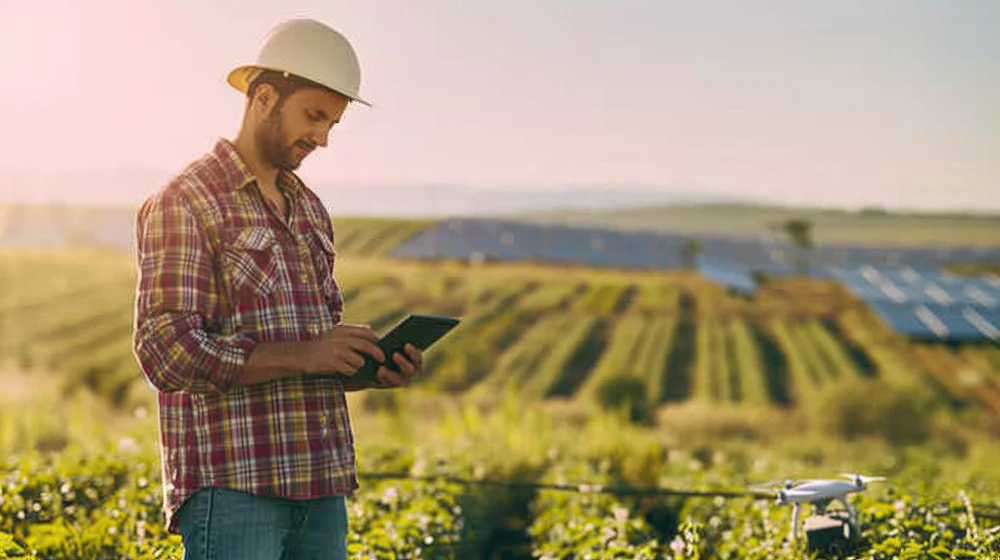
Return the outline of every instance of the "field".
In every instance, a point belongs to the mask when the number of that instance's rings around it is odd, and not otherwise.
[[[423,389],[489,401],[509,389],[523,402],[556,398],[593,406],[602,383],[632,378],[645,385],[649,407],[692,401],[755,408],[812,406],[818,395],[865,380],[925,390],[939,404],[1000,414],[1000,348],[987,344],[949,347],[911,344],[887,331],[869,309],[836,284],[792,279],[771,281],[753,300],[737,297],[687,272],[645,274],[508,264],[476,267],[453,263],[402,263],[372,258],[343,262],[337,276],[345,293],[345,320],[383,330],[410,312],[460,315],[466,318],[445,344],[429,353]],[[130,408],[147,396],[129,348],[135,277],[130,259],[118,254],[78,251],[10,252],[0,253],[0,326],[6,334],[0,341],[0,356],[22,372],[37,368],[53,371],[66,394],[83,387],[105,396],[117,405]]]
[[[417,223],[360,221],[338,227],[338,279],[346,293],[346,321],[370,324],[381,331],[411,311],[463,315],[463,325],[427,355],[426,377],[412,389],[350,395],[359,441],[364,490],[352,504],[352,550],[367,558],[801,558],[805,543],[786,539],[792,510],[774,505],[772,495],[747,493],[747,484],[859,472],[890,477],[854,498],[864,520],[859,558],[998,557],[999,453],[993,443],[1000,432],[1000,347],[984,345],[942,346],[913,344],[887,331],[866,306],[835,283],[793,279],[772,281],[751,300],[733,295],[687,271],[633,272],[533,265],[396,262],[379,256]],[[129,349],[135,274],[129,257],[116,251],[53,249],[0,251],[0,453],[8,458],[0,488],[0,552],[35,549],[42,558],[153,558],[178,546],[162,534],[154,393],[142,380]],[[618,493],[556,490],[543,484],[600,484]],[[691,491],[747,494],[742,497],[686,495]]]

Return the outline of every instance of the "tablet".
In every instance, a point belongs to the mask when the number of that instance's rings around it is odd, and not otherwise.
[[[409,342],[422,351],[428,349],[455,328],[461,322],[459,318],[437,315],[411,314],[395,325],[376,342],[385,354],[386,361],[382,363],[377,362],[371,357],[366,355],[365,364],[352,376],[346,376],[338,374],[325,374],[311,377],[334,378],[368,384],[377,384],[376,374],[379,366],[384,365],[390,370],[398,371],[398,366],[393,360],[394,353],[398,352],[405,355],[404,346]]]

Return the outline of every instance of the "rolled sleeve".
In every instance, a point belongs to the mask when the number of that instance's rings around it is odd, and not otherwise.
[[[242,370],[257,343],[245,335],[220,336],[205,329],[217,300],[215,293],[216,275],[202,229],[181,194],[175,191],[164,191],[153,196],[141,207],[136,222],[138,275],[133,350],[141,370],[150,383],[161,392],[230,392],[236,387]]]

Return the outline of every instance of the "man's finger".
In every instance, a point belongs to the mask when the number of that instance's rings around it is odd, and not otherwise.
[[[378,339],[378,334],[367,325],[341,324],[336,326],[333,330],[327,332],[327,337],[346,336],[353,338],[360,338],[374,341]]]
[[[400,367],[400,372],[405,374],[408,376],[412,375],[415,370],[414,365],[401,353],[393,353],[394,362]]]
[[[378,369],[377,377],[383,385],[392,386],[405,386],[409,382],[405,377],[383,366]]]
[[[354,337],[370,341],[375,341],[380,337],[369,326],[352,326],[354,325],[345,327],[346,333]]]
[[[351,366],[349,362],[345,359],[341,359],[335,366],[334,371],[342,375],[351,376],[355,374],[357,368]]]
[[[363,357],[359,354],[355,352],[350,352],[343,358],[350,371],[351,376],[360,368],[364,365],[365,361]]]
[[[349,350],[360,355],[369,355],[378,362],[383,362],[385,358],[384,352],[375,342],[354,338],[346,342]]]
[[[408,343],[405,348],[409,356],[410,361],[418,368],[422,365],[422,352],[412,344]]]
[[[384,362],[386,358],[384,351],[378,345],[373,342],[366,342],[362,347],[362,351],[372,357],[375,361],[380,362]]]

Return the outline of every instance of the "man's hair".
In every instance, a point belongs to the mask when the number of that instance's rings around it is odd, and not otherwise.
[[[275,110],[280,109],[291,94],[300,89],[307,88],[314,88],[331,91],[326,87],[306,79],[289,73],[265,69],[259,72],[257,76],[253,78],[248,87],[247,92],[247,101],[251,100],[260,86],[264,84],[269,84],[274,88],[279,98]]]

